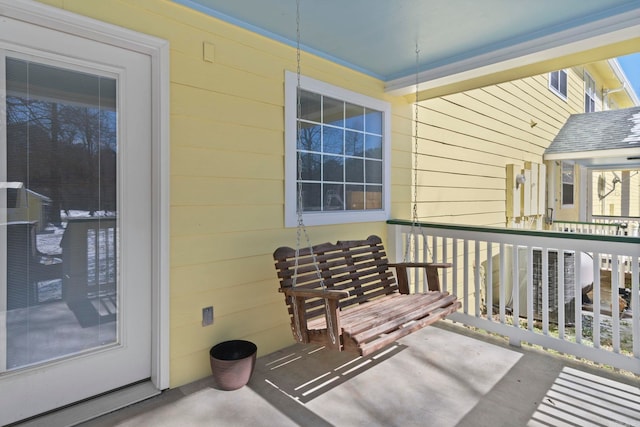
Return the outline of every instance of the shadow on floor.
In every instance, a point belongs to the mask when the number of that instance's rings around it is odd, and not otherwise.
[[[395,345],[366,359],[297,344],[258,359],[254,373],[248,385],[238,390],[224,391],[216,389],[211,377],[165,392],[159,396],[85,423],[85,426],[169,427],[180,426],[349,426],[436,426],[441,427],[587,425],[640,425],[640,389],[636,378],[622,375],[533,349],[510,347],[504,339],[482,334],[448,322],[438,322],[437,326],[429,327],[403,338]]]

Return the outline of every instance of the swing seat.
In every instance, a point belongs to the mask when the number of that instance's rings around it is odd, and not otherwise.
[[[402,337],[433,323],[458,310],[461,305],[455,296],[441,291],[437,269],[451,267],[449,263],[389,263],[381,240],[378,236],[371,236],[365,240],[325,243],[300,250],[297,258],[298,270],[295,287],[293,286],[296,261],[296,250],[289,247],[279,247],[273,255],[280,284],[279,292],[284,293],[294,338],[298,342],[319,344],[334,350],[355,352],[365,356],[387,346]],[[426,268],[428,292],[410,294],[407,268]],[[318,269],[322,278],[318,279]]]

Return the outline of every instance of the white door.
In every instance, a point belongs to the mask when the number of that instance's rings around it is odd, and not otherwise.
[[[151,65],[150,56],[4,17],[0,25],[0,425],[29,417],[150,377],[151,373]]]

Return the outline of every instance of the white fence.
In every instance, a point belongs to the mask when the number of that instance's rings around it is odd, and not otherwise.
[[[413,231],[410,223],[405,221],[389,221],[389,238],[387,244],[390,259],[398,261],[402,259],[452,263],[453,267],[441,279],[443,288],[457,295],[462,301],[462,310],[448,317],[455,321],[507,336],[512,344],[526,342],[640,374],[640,307],[639,278],[640,237],[631,237],[520,230],[424,223]],[[611,261],[609,269],[591,260],[600,258],[605,253]],[[423,279],[417,271],[414,280],[415,291],[423,291]]]

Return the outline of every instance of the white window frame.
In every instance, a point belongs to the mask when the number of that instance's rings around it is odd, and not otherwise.
[[[549,89],[563,100],[567,101],[568,97],[568,88],[569,84],[568,79],[568,73],[564,70],[559,70],[553,71],[549,73]],[[561,74],[564,74],[566,83],[566,93],[562,93],[560,85],[561,78]],[[552,86],[552,76],[554,73],[558,73],[558,87]]]
[[[574,162],[561,161],[560,173],[561,177],[560,181],[561,187],[561,197],[560,199],[562,208],[573,208],[575,204],[575,198],[576,170]],[[571,171],[572,169],[571,176],[572,180],[571,187],[572,194],[571,198],[572,203],[566,205],[564,199],[565,191],[564,172],[565,166],[571,166]]]
[[[382,209],[358,211],[306,212],[302,216],[305,225],[323,225],[362,222],[372,222],[385,221],[389,218],[390,208],[390,169],[391,137],[391,108],[390,103],[304,76],[300,76],[300,85],[301,89],[320,94],[351,103],[383,112],[383,150]],[[294,227],[298,225],[297,214],[297,95],[298,77],[296,73],[285,71],[285,216],[285,227]]]
[[[585,112],[595,112],[596,108],[597,94],[595,81],[589,73],[585,71],[584,74],[585,99],[584,100],[585,104],[584,105]],[[593,104],[593,109],[589,109],[587,99]]]

